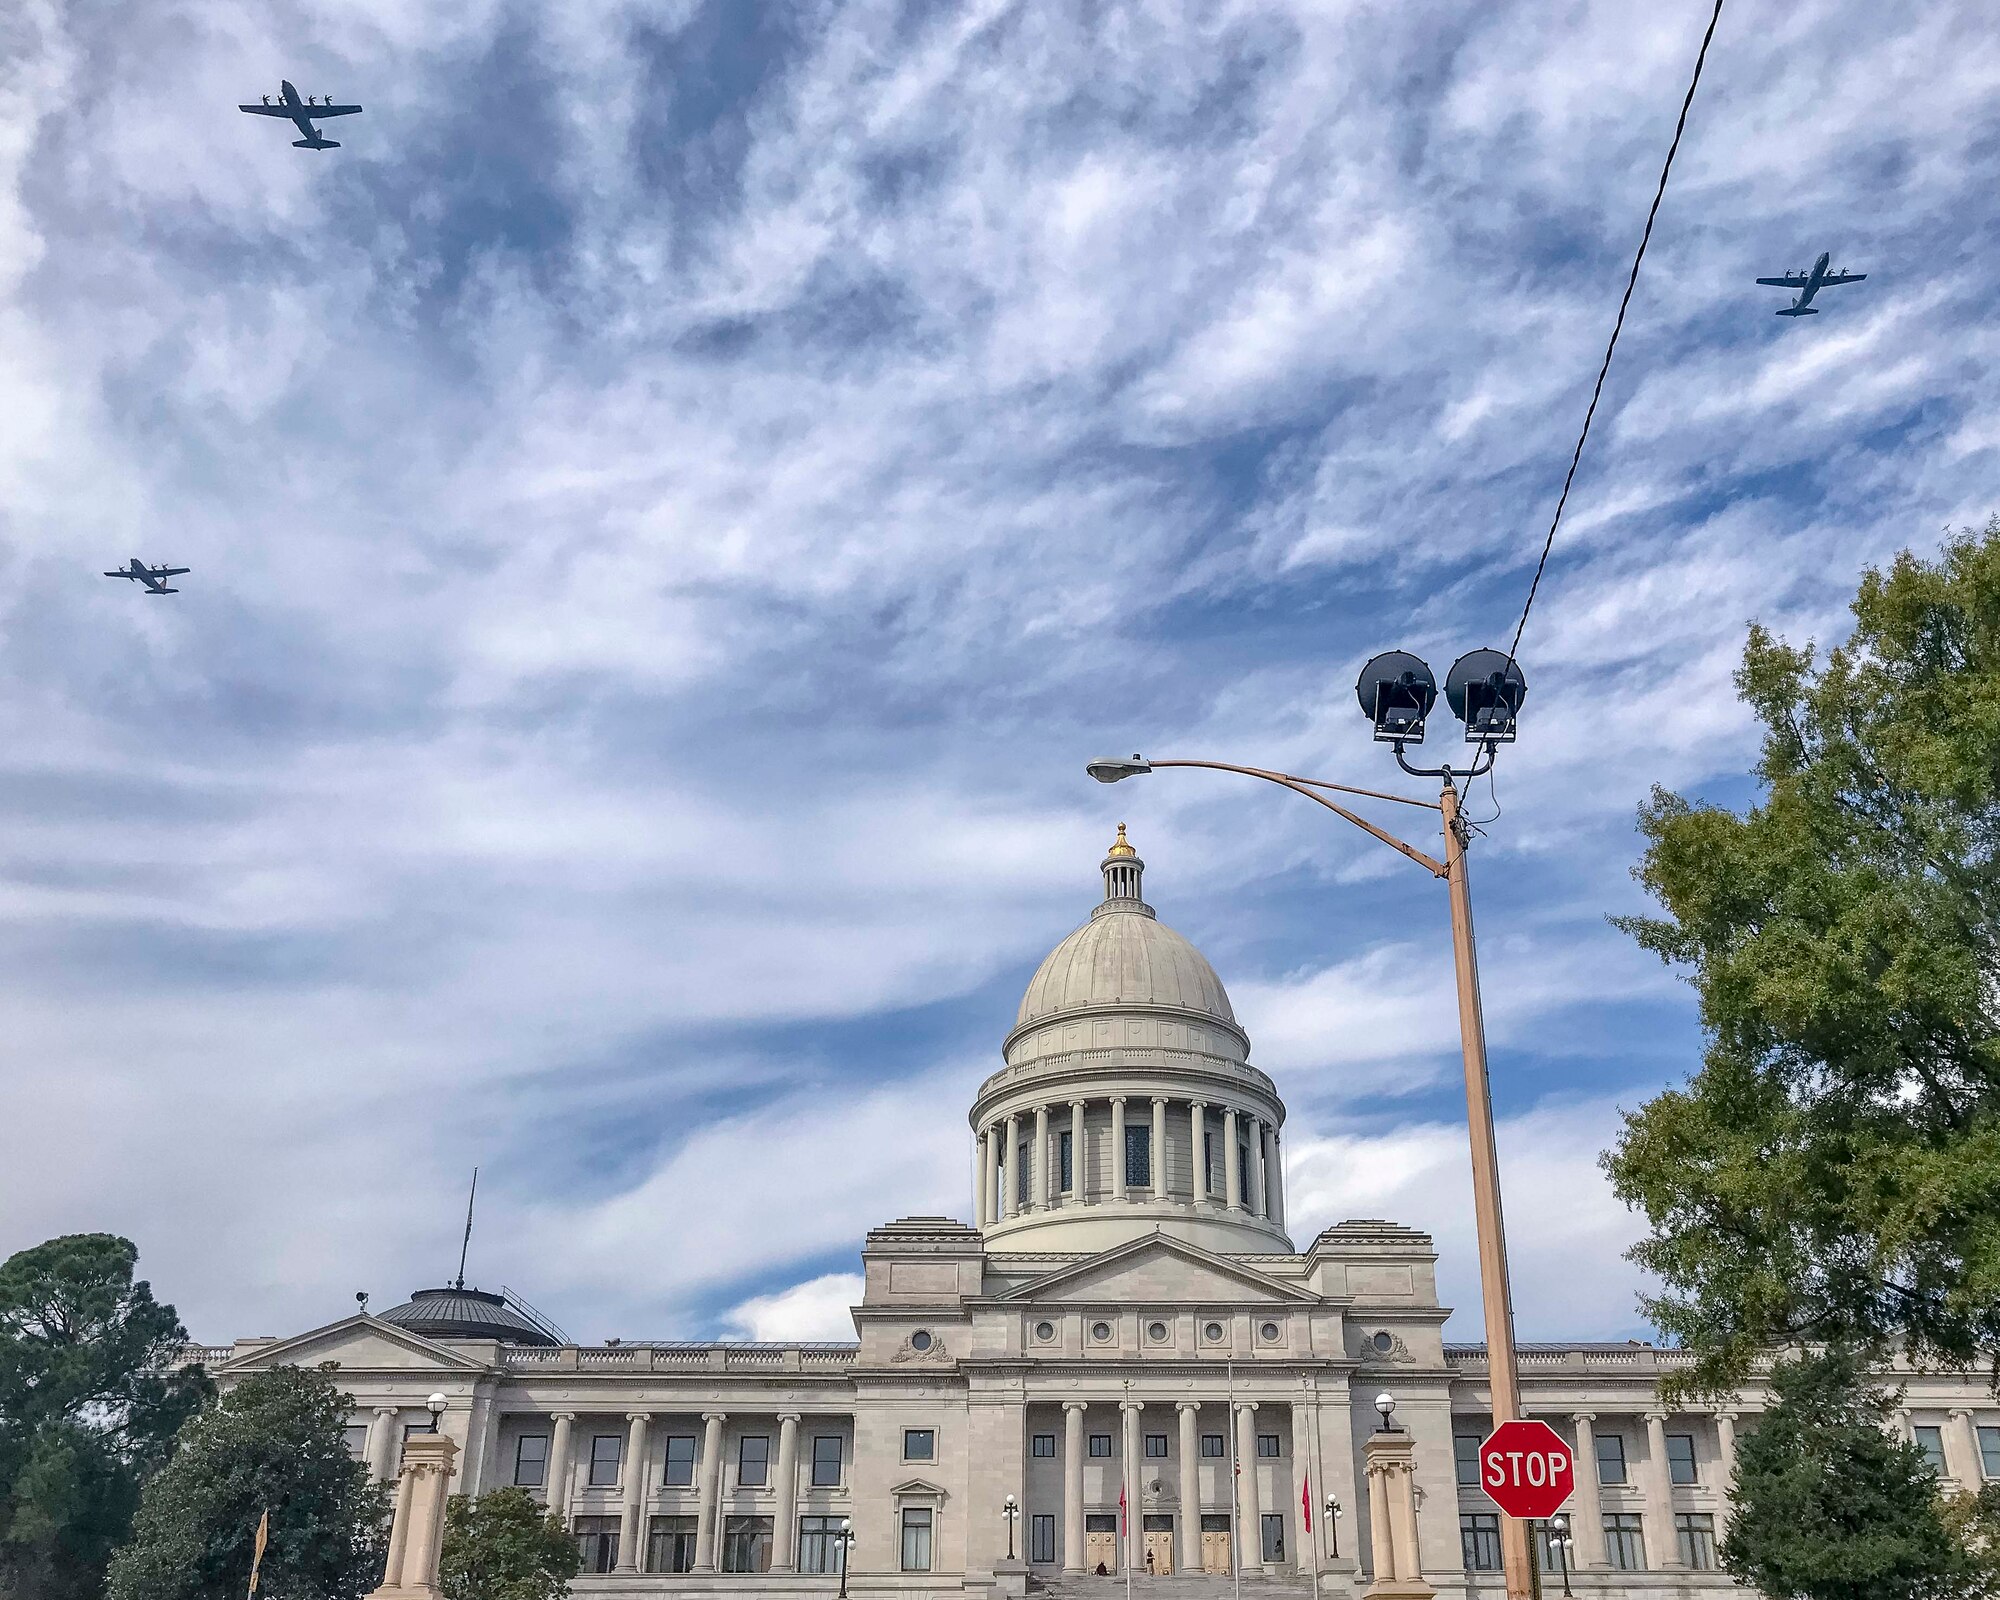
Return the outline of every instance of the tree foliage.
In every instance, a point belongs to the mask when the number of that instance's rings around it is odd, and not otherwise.
[[[565,1531],[560,1517],[547,1512],[523,1489],[507,1486],[478,1497],[453,1496],[448,1503],[439,1581],[447,1600],[561,1600],[581,1563],[576,1539]]]
[[[0,1262],[0,1594],[62,1600],[99,1594],[106,1562],[129,1528],[143,1481],[164,1462],[178,1429],[212,1391],[201,1370],[175,1366],[187,1335],[172,1307],[155,1302],[148,1284],[134,1279],[137,1251],[129,1241],[102,1233],[56,1238]]]
[[[1691,971],[1708,1040],[1703,1065],[1685,1089],[1662,1094],[1629,1116],[1606,1165],[1618,1194],[1647,1213],[1652,1233],[1632,1253],[1663,1285],[1647,1308],[1656,1324],[1702,1357],[1680,1389],[1717,1389],[1740,1378],[1758,1348],[1798,1341],[1899,1343],[1920,1358],[1967,1365],[2000,1351],[2000,745],[2000,518],[1982,534],[1952,537],[1934,563],[1905,554],[1861,583],[1851,637],[1822,660],[1753,626],[1736,683],[1763,725],[1760,802],[1743,815],[1656,790],[1639,821],[1649,847],[1635,873],[1666,914],[1622,921],[1643,945]]]
[[[1973,1600],[1984,1592],[1977,1563],[1944,1525],[1933,1469],[1921,1450],[1886,1431],[1893,1398],[1871,1382],[1857,1353],[1836,1348],[1778,1365],[1770,1375],[1774,1402],[1739,1446],[1730,1527],[1720,1552],[1724,1568],[1772,1600]]]
[[[260,1592],[276,1600],[354,1600],[381,1582],[388,1520],[387,1494],[347,1452],[343,1429],[351,1403],[324,1371],[279,1366],[247,1378],[185,1426],[172,1461],[146,1486],[130,1543],[112,1559],[108,1590],[109,1600],[237,1600],[247,1591],[257,1523],[268,1508],[271,1530],[260,1573]]]

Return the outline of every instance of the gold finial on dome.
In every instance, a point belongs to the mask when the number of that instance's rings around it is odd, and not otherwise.
[[[1132,857],[1137,855],[1135,847],[1127,840],[1125,822],[1120,822],[1117,826],[1117,837],[1108,851],[1109,857]]]

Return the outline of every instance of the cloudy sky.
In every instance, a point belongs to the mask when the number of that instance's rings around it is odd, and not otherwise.
[[[1218,756],[1375,785],[1395,777],[1353,706],[1356,666],[1390,645],[1445,663],[1512,630],[1709,9],[1702,1],[1476,4],[631,0],[539,7],[494,0],[164,0],[134,9],[23,0],[0,37],[0,1251],[72,1230],[119,1230],[201,1339],[296,1330],[449,1275],[469,1171],[483,1170],[471,1278],[516,1289],[578,1336],[841,1335],[862,1231],[903,1213],[969,1212],[967,1106],[1038,959],[1098,898],[1097,859],[1122,819],[1149,862],[1148,898],[1212,957],[1288,1103],[1296,1234],[1354,1214],[1435,1231],[1457,1337],[1478,1337],[1444,900],[1423,873],[1292,795],[1205,773],[1098,788],[1081,765],[1104,751]],[[1524,1336],[1641,1335],[1625,1217],[1594,1168],[1618,1115],[1696,1059],[1689,992],[1604,922],[1635,908],[1633,808],[1653,782],[1740,803],[1754,736],[1728,682],[1748,619],[1826,640],[1863,565],[2000,510],[2000,387],[1994,382],[2000,41],[1978,4],[1737,3],[1726,11],[1523,659],[1532,687],[1522,739],[1477,794],[1476,892]],[[233,108],[280,80],[365,104],[321,154]],[[1870,278],[1794,321],[1754,282],[1826,250]],[[132,555],[195,568],[169,600],[97,576]]]

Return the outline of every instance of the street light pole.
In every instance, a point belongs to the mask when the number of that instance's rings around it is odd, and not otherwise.
[[[841,1553],[839,1595],[841,1600],[846,1600],[848,1572],[853,1538],[851,1519],[842,1519],[838,1534]]]

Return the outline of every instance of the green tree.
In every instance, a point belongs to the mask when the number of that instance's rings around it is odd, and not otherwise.
[[[475,1498],[454,1495],[448,1502],[440,1566],[440,1583],[447,1600],[561,1600],[580,1565],[579,1547],[558,1516],[547,1512],[524,1490],[509,1485]]]
[[[1743,815],[1656,790],[1639,821],[1649,845],[1636,874],[1666,915],[1621,921],[1645,946],[1691,971],[1707,1041],[1703,1066],[1684,1089],[1663,1093],[1630,1115],[1605,1163],[1618,1195],[1646,1212],[1651,1234],[1632,1254],[1662,1285],[1646,1306],[1656,1325],[1700,1356],[1677,1391],[1715,1390],[1739,1379],[1760,1347],[1843,1341],[1963,1366],[2000,1351],[2000,704],[2000,518],[1979,535],[1953,536],[1933,563],[1905,554],[1860,584],[1852,636],[1823,659],[1753,626],[1736,685],[1763,725],[1760,800]]]
[[[1991,1600],[2000,1594],[2000,1483],[1987,1483],[1975,1492],[1946,1495],[1941,1506],[1941,1517],[1948,1535],[1965,1552],[1974,1575],[1963,1591],[1969,1600]]]
[[[1774,1402],[1738,1447],[1731,1526],[1721,1548],[1722,1563],[1731,1575],[1774,1600],[1968,1600],[1980,1592],[1978,1568],[1942,1521],[1935,1475],[1922,1451],[1886,1431],[1893,1398],[1871,1382],[1860,1356],[1850,1349],[1834,1348],[1775,1366],[1770,1379]]]
[[[258,1520],[268,1509],[271,1533],[261,1569],[260,1592],[278,1600],[353,1600],[378,1585],[383,1571],[388,1515],[387,1494],[347,1452],[343,1429],[351,1403],[324,1370],[279,1367],[248,1377],[184,1427],[172,1460],[145,1488],[131,1543],[117,1552],[109,1570],[109,1600],[238,1600],[247,1590]]]
[[[178,1429],[213,1390],[202,1370],[175,1365],[188,1336],[172,1307],[155,1302],[148,1283],[133,1279],[138,1254],[132,1242],[109,1235],[93,1234],[56,1238],[0,1262],[0,1594],[47,1600],[80,1600],[100,1594],[107,1560],[129,1530],[142,1482],[164,1462]]]

